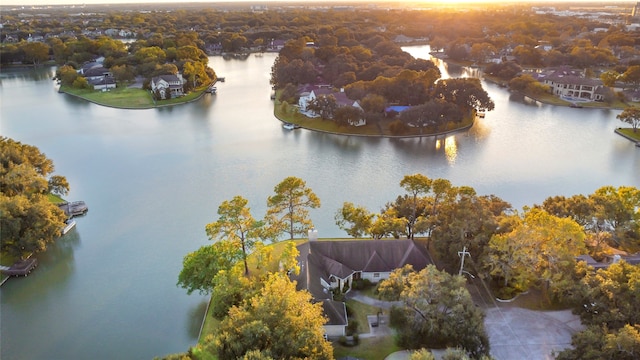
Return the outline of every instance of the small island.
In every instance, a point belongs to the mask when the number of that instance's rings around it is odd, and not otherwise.
[[[104,36],[94,39],[83,37],[66,43],[59,41],[56,45],[67,49],[77,47],[96,50],[60,57],[57,61],[65,64],[57,69],[55,79],[60,86],[59,91],[73,95],[101,105],[129,109],[143,109],[180,104],[196,100],[208,92],[217,79],[214,70],[208,66],[208,55],[200,48],[197,35],[193,36],[182,35],[179,39],[166,40],[160,34],[147,40],[140,40],[127,46],[123,41]]]

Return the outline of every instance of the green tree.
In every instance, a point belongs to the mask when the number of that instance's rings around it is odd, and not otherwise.
[[[53,194],[60,195],[68,195],[70,188],[70,186],[67,180],[64,176],[54,175],[49,178],[48,183],[48,191]]]
[[[79,76],[72,82],[72,87],[78,89],[92,89],[93,87],[84,76]]]
[[[320,200],[314,192],[306,186],[306,182],[299,178],[290,176],[286,178],[274,188],[275,195],[268,197],[267,202],[268,209],[266,216],[266,221],[269,226],[269,236],[276,240],[282,234],[287,232],[292,240],[297,235],[306,236],[309,229],[313,228],[313,224],[309,217],[309,209],[320,208]]]
[[[635,133],[640,126],[640,108],[633,106],[624,109],[621,113],[616,116],[616,118],[622,121],[631,125]]]
[[[337,212],[335,216],[336,225],[341,229],[346,231],[348,235],[357,238],[365,236],[370,230],[375,215],[371,213],[365,208],[361,206],[357,206],[350,202],[344,202],[343,206]]]
[[[473,188],[464,186],[449,190],[439,206],[436,214],[430,222],[431,226],[431,241],[434,248],[440,256],[446,269],[457,272],[461,260],[458,254],[465,246],[472,255],[472,259],[482,259],[486,254],[488,241],[498,228],[498,221],[501,215],[510,209],[510,205],[499,198],[491,196],[478,196]]]
[[[69,65],[65,65],[57,69],[56,73],[56,77],[60,80],[62,86],[63,85],[68,86],[72,86],[74,82],[79,76],[75,69]]]
[[[411,212],[407,219],[408,238],[413,239],[415,231],[416,224],[424,218],[424,202],[420,200],[429,193],[432,185],[432,180],[421,174],[416,174],[412,175],[407,175],[400,181],[400,185],[408,194],[410,198],[410,210]],[[418,210],[420,206],[422,209]]]
[[[122,83],[134,80],[135,78],[135,70],[133,66],[125,64],[120,65],[115,65],[111,67],[111,71],[116,81]]]
[[[248,275],[249,269],[247,262],[247,256],[259,238],[262,225],[262,222],[254,219],[250,212],[250,208],[247,207],[248,201],[240,196],[235,196],[232,200],[223,202],[219,207],[217,212],[219,216],[218,220],[212,223],[206,225],[206,232],[211,240],[224,240],[232,242],[241,250],[245,269],[245,275]]]
[[[461,276],[454,276],[439,270],[434,265],[429,265],[419,272],[412,271],[411,266],[400,269],[396,269],[388,279],[381,282],[378,289],[382,298],[388,300],[401,301],[402,305],[392,311],[391,325],[397,330],[398,345],[410,349],[452,347],[461,347],[475,357],[489,354],[489,340],[484,328],[484,316],[481,310],[475,306],[465,286],[466,280]]]
[[[53,162],[49,159],[34,146],[24,144],[5,137],[0,137],[0,215],[0,251],[16,258],[23,258],[34,252],[44,251],[58,236],[66,218],[64,212],[48,200],[47,195],[51,187],[60,193],[68,192],[68,184],[63,176],[53,175],[49,182],[47,178],[54,170]]]
[[[460,78],[458,79],[444,79],[438,81],[434,90],[436,97],[443,99],[448,102],[455,104],[465,110],[475,109],[481,111],[490,111],[494,109],[495,105],[489,96],[487,92],[483,89],[479,79],[475,78]]]
[[[356,124],[363,118],[363,112],[359,108],[352,106],[342,106],[335,109],[333,119],[335,122],[341,126],[348,126]]]
[[[570,218],[561,218],[551,215],[542,209],[534,208],[527,211],[510,233],[493,235],[489,243],[489,254],[484,264],[491,269],[491,273],[516,289],[524,291],[537,284],[541,284],[544,290],[548,288],[555,294],[559,293],[573,281],[572,276],[576,263],[575,257],[586,253],[585,236],[582,227]]]
[[[212,290],[211,289],[210,310],[212,315],[217,319],[224,319],[231,307],[240,305],[244,299],[252,296],[256,291],[255,287],[257,283],[249,278],[242,275],[241,267],[236,266],[228,270],[221,270],[215,273],[211,282]]]
[[[263,355],[278,359],[333,359],[331,344],[323,338],[324,331],[323,326],[326,320],[322,314],[322,308],[320,303],[312,303],[311,295],[305,291],[296,291],[295,284],[287,276],[280,274],[271,274],[266,280],[263,287],[258,294],[246,300],[239,306],[234,306],[229,310],[229,314],[220,324],[219,329],[214,337],[213,342],[218,358],[222,360],[243,358],[249,351],[260,351]]]
[[[41,42],[21,42],[18,46],[20,50],[24,53],[24,59],[25,61],[34,65],[38,65],[48,60],[50,47],[46,44]]]
[[[321,95],[311,100],[307,105],[307,109],[317,114],[323,119],[329,119],[333,118],[335,110],[337,109],[337,102],[335,96],[331,94],[327,95]]]
[[[640,299],[640,267],[628,264],[624,260],[610,265],[607,269],[601,269],[595,272],[588,272],[581,282],[583,289],[580,304],[577,309],[582,321],[587,325],[605,325],[610,329],[618,329],[627,324],[640,324],[640,302],[636,300]]]
[[[240,248],[233,241],[227,240],[221,240],[213,244],[200,247],[199,249],[186,255],[183,260],[183,267],[179,275],[177,285],[187,290],[188,295],[197,290],[202,294],[210,294],[214,286],[213,279],[218,272],[231,270],[242,258],[242,253]]]

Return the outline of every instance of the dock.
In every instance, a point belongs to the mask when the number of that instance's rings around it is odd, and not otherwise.
[[[38,260],[34,257],[30,257],[26,259],[16,262],[12,266],[8,267],[4,267],[0,268],[0,272],[6,275],[11,276],[25,276],[29,275],[38,264]]]
[[[62,209],[69,218],[76,216],[85,215],[88,211],[88,207],[84,201],[75,201],[73,202],[65,202],[58,205],[59,208]]]

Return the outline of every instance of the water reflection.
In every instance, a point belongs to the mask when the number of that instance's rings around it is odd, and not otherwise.
[[[56,283],[63,283],[67,281],[75,269],[75,265],[74,252],[81,242],[80,234],[76,227],[62,237],[58,238],[53,246],[49,247],[47,251],[38,256],[40,265],[39,266],[41,272],[50,272],[55,273]]]
[[[449,136],[445,138],[444,143],[444,147],[446,158],[448,162],[450,165],[454,165],[456,160],[458,150],[455,136]]]
[[[5,79],[12,79],[27,80],[36,81],[51,80],[55,75],[56,68],[48,66],[44,67],[25,67],[27,66],[15,69],[12,68],[10,71],[4,69],[0,69],[0,84]]]
[[[60,94],[60,96],[64,98],[64,100],[67,104],[77,108],[89,108],[90,106],[94,106],[94,104],[90,102],[72,95],[66,94]]]
[[[203,319],[207,308],[208,302],[207,300],[203,300],[197,304],[192,307],[186,320],[187,324],[186,326],[188,330],[189,336],[197,339],[200,333],[201,328],[203,323]]]

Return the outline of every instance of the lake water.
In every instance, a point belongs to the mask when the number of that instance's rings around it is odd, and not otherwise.
[[[334,223],[334,213],[346,200],[376,211],[402,193],[399,183],[405,174],[422,173],[432,178],[447,178],[455,185],[470,185],[480,194],[496,194],[517,208],[542,202],[547,196],[588,194],[605,185],[640,187],[640,150],[613,131],[624,124],[614,118],[620,111],[577,109],[549,106],[525,100],[491,84],[483,83],[497,107],[467,131],[443,138],[397,139],[329,135],[302,130],[286,131],[273,115],[269,79],[275,53],[239,61],[212,57],[209,64],[227,81],[218,85],[218,95],[207,95],[195,103],[168,108],[144,110],[123,110],[101,107],[54,91],[53,70],[1,72],[0,82],[0,134],[37,147],[55,162],[56,173],[67,177],[72,189],[67,199],[87,201],[89,214],[77,219],[77,227],[39,258],[41,265],[29,278],[11,278],[1,289],[1,359],[146,359],[183,351],[195,344],[207,299],[197,294],[189,296],[176,283],[184,255],[208,243],[204,225],[215,220],[218,204],[238,194],[248,199],[254,216],[261,219],[274,186],[288,176],[301,177],[320,198],[323,206],[311,213],[320,237],[347,236]],[[474,76],[472,70],[440,64],[442,70],[453,76]],[[414,56],[428,57],[428,47],[407,48]]]

